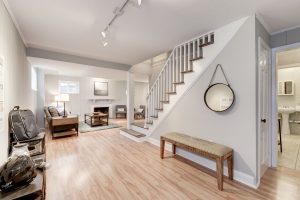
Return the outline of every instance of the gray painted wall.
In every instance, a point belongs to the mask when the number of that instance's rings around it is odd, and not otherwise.
[[[8,112],[17,104],[23,108],[28,108],[34,111],[36,107],[33,101],[36,97],[36,92],[31,89],[31,67],[27,60],[26,55],[25,47],[23,42],[9,14],[4,5],[3,1],[0,1],[0,56],[4,58],[4,76],[5,80],[4,84],[5,96],[5,101],[4,112],[5,116],[8,116]],[[5,131],[0,133],[0,165],[5,161],[7,156],[8,138],[8,117],[4,118]]]
[[[271,47],[273,48],[291,44],[298,43],[300,42],[300,27],[292,29],[291,30],[285,31],[275,34],[271,36]]]
[[[251,181],[255,184],[257,155],[256,154],[256,80],[255,45],[255,18],[251,16],[234,37],[196,83],[178,103],[165,120],[160,124],[151,137],[158,140],[161,135],[168,132],[175,131],[182,132],[186,134],[223,144],[234,148],[234,169],[250,177]],[[235,104],[228,112],[220,113],[213,112],[207,108],[204,102],[204,95],[215,68],[218,63],[222,64],[229,81],[235,93],[236,97]],[[223,78],[218,71],[218,75],[215,80],[217,82],[218,80],[223,82]]]

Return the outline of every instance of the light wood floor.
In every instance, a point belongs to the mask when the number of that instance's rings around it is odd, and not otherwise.
[[[189,199],[203,199],[207,200],[218,199],[235,199],[239,200],[258,199],[265,199],[300,200],[300,173],[286,168],[271,169],[267,171],[258,190],[254,190],[235,182],[225,179],[224,191],[218,191],[216,179],[213,172],[204,169],[204,172],[199,170],[201,167],[183,162],[181,158],[169,158],[162,160],[159,157],[159,148],[148,143],[137,143],[126,138],[119,134],[119,129],[112,129],[103,131],[86,133],[79,134],[79,137],[74,136],[52,140],[48,136],[46,145],[47,151],[47,160],[52,165],[47,171],[47,179],[46,200],[99,199],[109,200],[112,199],[122,199],[126,200],[143,199],[154,199],[171,200],[178,199],[182,200]]]

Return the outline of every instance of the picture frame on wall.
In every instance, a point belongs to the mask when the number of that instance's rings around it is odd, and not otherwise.
[[[94,83],[94,95],[97,96],[108,96],[108,82],[104,82],[96,81]]]

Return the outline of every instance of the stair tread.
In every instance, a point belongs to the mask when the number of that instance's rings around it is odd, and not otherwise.
[[[175,82],[172,84],[184,84],[183,80],[182,82]]]
[[[215,42],[206,42],[206,43],[199,45],[199,47],[203,47],[208,46],[214,43]]]
[[[201,59],[203,59],[203,56],[199,56],[201,57],[194,58],[189,60],[191,61],[195,61]]]
[[[167,92],[167,94],[176,94],[176,92]]]
[[[180,72],[182,73],[190,73],[195,71],[192,70],[189,70],[185,71]]]
[[[162,103],[169,103],[169,100],[161,100],[163,101],[159,101]]]
[[[152,118],[158,118],[158,116],[149,116]]]
[[[162,109],[164,108],[155,108],[155,110],[160,111],[164,110]]]
[[[128,129],[124,128],[119,130],[122,130],[120,131],[126,132],[126,133],[138,138],[145,137],[146,135],[142,133],[135,131],[131,129]]]
[[[145,128],[144,124],[145,126],[144,122],[135,122],[131,123],[131,125],[139,127],[140,128],[147,129],[149,128]]]

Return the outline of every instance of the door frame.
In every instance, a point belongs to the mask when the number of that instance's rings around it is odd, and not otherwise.
[[[257,125],[258,130],[257,141],[258,141],[257,146],[258,149],[257,154],[258,158],[257,162],[258,168],[257,174],[258,172],[258,185],[260,184],[261,174],[261,140],[260,142],[261,134],[261,130],[260,132],[261,126],[261,120],[262,118],[260,114],[260,73],[259,62],[259,58],[261,51],[260,46],[265,46],[266,50],[267,48],[269,52],[269,64],[268,69],[269,77],[267,81],[268,81],[268,90],[269,92],[267,96],[267,102],[271,102],[271,91],[272,79],[270,75],[272,74],[272,50],[269,46],[263,39],[264,38],[259,37],[258,40],[258,54],[257,58],[258,74],[258,79],[257,77],[258,83],[258,97],[257,101],[258,105],[257,109],[258,113],[257,121],[258,127]],[[272,159],[272,145],[270,141],[271,137],[272,118],[272,114],[271,110],[272,110],[271,104],[267,109],[267,114],[266,119],[269,121],[268,126],[268,136],[270,144],[270,148],[268,151],[269,156],[269,160],[268,164],[270,168],[271,167]]]
[[[277,91],[277,69],[276,54],[280,52],[292,49],[299,48],[300,48],[300,43],[293,43],[295,44],[286,45],[274,48],[272,48],[272,63],[271,61],[272,68],[271,72],[272,82],[271,103],[272,107],[271,111],[272,117],[272,123],[271,136],[272,134],[271,143],[272,148],[271,151],[272,152],[271,159],[271,166],[273,167],[277,167],[278,163],[278,152],[277,148],[278,144],[277,138],[278,128],[277,122],[278,118]]]

